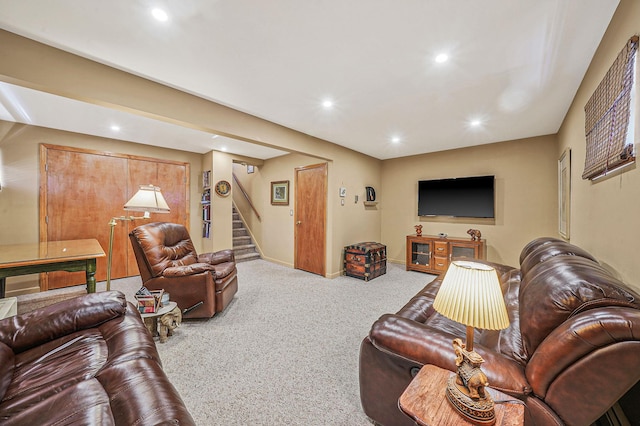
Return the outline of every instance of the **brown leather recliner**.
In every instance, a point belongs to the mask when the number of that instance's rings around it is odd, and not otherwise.
[[[619,400],[626,400],[627,395],[635,395],[640,385],[640,296],[613,276],[585,250],[558,239],[546,237],[534,240],[521,251],[519,269],[492,263],[499,274],[511,325],[505,330],[476,330],[473,347],[484,359],[483,369],[492,387],[506,393],[525,406],[525,425],[530,426],[564,425],[579,426],[592,424]],[[361,344],[360,359],[360,389],[362,406],[367,416],[378,424],[389,426],[414,425],[413,421],[398,409],[398,399],[419,369],[427,363],[455,372],[456,368],[452,339],[465,336],[465,327],[446,318],[435,311],[433,301],[442,281],[441,275],[419,292],[396,314],[385,314],[377,320]]]
[[[162,222],[155,222],[136,227],[129,235],[136,258],[143,284],[150,290],[164,289],[178,305],[181,310],[187,310],[184,318],[209,318],[227,308],[238,289],[236,264],[233,250],[226,250],[198,255],[186,227],[178,224]]]

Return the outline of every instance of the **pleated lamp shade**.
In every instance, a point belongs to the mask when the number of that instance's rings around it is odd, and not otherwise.
[[[141,211],[159,213],[169,213],[170,209],[163,196],[160,190],[160,188],[153,185],[140,185],[137,192],[124,206],[124,210],[137,211]]]
[[[497,273],[494,268],[480,263],[468,261],[453,261],[447,271],[433,304],[434,309],[442,315],[454,321],[473,328],[495,330],[506,329],[509,325],[509,320]]]

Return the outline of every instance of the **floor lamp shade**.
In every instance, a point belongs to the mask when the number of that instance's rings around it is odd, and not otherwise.
[[[135,211],[141,211],[159,213],[169,213],[170,209],[158,187],[151,185],[140,185],[139,189],[135,195],[124,205],[124,210]]]

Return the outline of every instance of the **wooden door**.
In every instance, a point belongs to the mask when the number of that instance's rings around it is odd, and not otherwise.
[[[46,228],[45,241],[54,241],[92,238],[96,237],[106,254],[109,240],[109,220],[117,212],[112,211],[114,201],[126,198],[126,184],[119,185],[114,183],[120,182],[127,173],[127,160],[123,158],[108,157],[67,150],[49,149],[46,156],[45,175],[47,192],[44,221]],[[85,283],[86,277],[84,272],[69,273],[65,272],[52,272],[47,274],[43,290],[59,288]],[[126,251],[114,251],[112,276],[126,276]],[[97,259],[96,280],[104,280],[106,276],[106,257]],[[121,236],[116,235],[115,243],[116,248],[124,243]]]
[[[327,163],[295,168],[295,208],[296,216],[294,236],[295,241],[294,264],[295,268],[324,276],[326,267],[326,233]]]
[[[169,214],[151,214],[151,220],[115,221],[111,277],[115,279],[138,274],[137,264],[128,237],[130,230],[142,223],[156,221],[180,223],[188,227],[189,219],[189,163],[178,162],[49,145],[41,145],[40,241],[49,241],[91,238],[96,238],[108,255],[110,228],[108,224],[112,217],[131,216],[141,217],[143,213],[124,211],[123,206],[135,193],[140,185],[151,184],[159,186],[171,210]],[[41,290],[59,288],[85,283],[85,273],[54,272],[44,275],[41,281]],[[101,281],[106,279],[107,257],[97,260],[96,280]]]

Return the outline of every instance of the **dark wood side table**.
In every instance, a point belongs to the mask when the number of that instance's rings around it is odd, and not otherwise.
[[[473,425],[457,413],[447,400],[445,395],[446,383],[449,376],[456,373],[431,365],[425,365],[414,378],[399,399],[399,406],[401,410],[415,421],[420,426],[456,426]],[[524,424],[524,406],[515,398],[493,389],[486,388],[494,401],[513,401],[513,403],[495,403],[496,426],[515,426]]]
[[[7,277],[56,271],[65,271],[70,272],[85,271],[86,277],[87,293],[94,293],[96,289],[96,258],[105,257],[104,251],[96,239],[82,239],[78,240],[52,241],[28,244],[6,245],[0,245],[0,298],[5,297],[5,281]],[[49,288],[41,288],[42,292]]]

